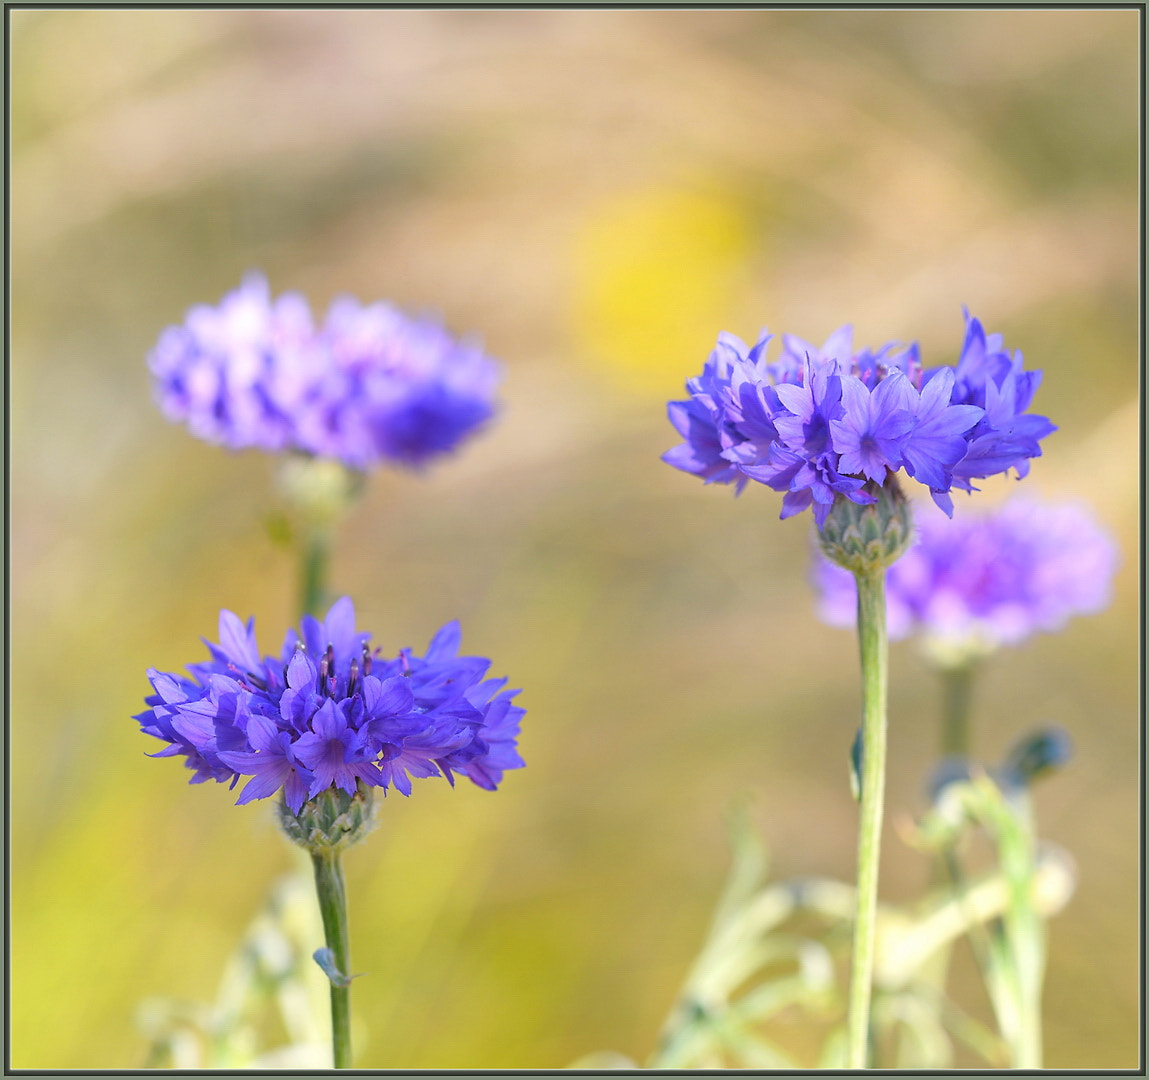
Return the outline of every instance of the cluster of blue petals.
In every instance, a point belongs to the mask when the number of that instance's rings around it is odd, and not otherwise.
[[[301,635],[289,629],[280,657],[260,656],[251,619],[246,625],[230,611],[221,611],[218,644],[207,642],[212,660],[188,666],[193,678],[149,669],[154,694],[147,698],[148,710],[136,716],[144,732],[168,743],[155,757],[184,756],[194,784],[210,779],[235,785],[241,776],[250,776],[237,801],[242,804],[283,791],[287,804],[297,813],[304,802],[333,785],[353,794],[358,782],[411,795],[411,777],[464,775],[482,788],[494,791],[506,770],[523,766],[515,744],[524,710],[511,702],[520,691],[504,689],[507,679],[485,679],[490,660],[458,655],[459,625],[452,621],[436,634],[423,658],[404,649],[396,659],[386,661],[368,647],[370,634],[356,631],[353,603],[346,596],[334,604],[323,621],[304,616]]]
[[[917,634],[937,643],[972,644],[988,648],[1015,645],[1037,632],[1059,630],[1072,616],[1097,612],[1107,606],[1119,555],[1115,543],[1084,508],[1072,504],[1048,505],[1016,498],[991,513],[969,515],[950,521],[937,515],[920,521],[916,544],[888,568],[886,583],[888,631],[891,640]],[[851,573],[820,557],[816,571],[821,617],[833,626],[853,627],[857,618],[856,581]]]
[[[734,484],[739,494],[751,479],[784,493],[781,516],[787,518],[811,506],[821,526],[837,496],[865,505],[875,500],[872,489],[900,470],[927,487],[937,505],[952,517],[952,489],[975,491],[972,481],[1014,469],[1020,478],[1028,472],[1030,459],[1041,455],[1040,440],[1057,429],[1047,418],[1026,413],[1042,373],[1024,370],[1020,352],[1006,353],[999,334],[986,335],[980,322],[966,313],[965,341],[956,367],[923,368],[917,344],[854,351],[850,326],[837,330],[820,349],[798,338],[784,334],[781,358],[769,364],[765,356],[771,336],[765,330],[752,349],[734,335],[722,333],[700,376],[688,380],[689,399],[668,404],[669,419],[685,441],[662,456],[664,461],[709,483]]]
[[[493,415],[499,368],[477,345],[453,338],[440,324],[428,319],[413,319],[383,301],[366,306],[346,296],[334,302],[321,326],[316,325],[305,297],[291,292],[273,300],[264,277],[251,274],[216,307],[202,305],[190,309],[183,324],[166,328],[148,358],[156,398],[167,419],[185,424],[195,436],[234,449],[253,447],[274,452],[288,449],[339,460],[359,470],[384,461],[415,467],[452,449]]]

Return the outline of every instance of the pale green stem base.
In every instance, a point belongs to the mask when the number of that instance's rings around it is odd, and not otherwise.
[[[348,927],[346,897],[339,853],[313,854],[312,858],[317,892],[327,947],[331,950],[337,968],[345,975],[350,975]],[[339,986],[332,982],[330,987],[334,1068],[339,1069],[350,1068],[351,1058],[349,987]]]
[[[942,688],[942,696],[940,752],[942,757],[969,758],[971,753],[970,725],[969,719],[973,679],[973,661],[959,666],[942,668],[939,672]],[[951,887],[960,895],[965,886],[957,859],[953,851],[948,850],[937,854],[932,863],[929,882],[933,888]],[[941,992],[945,989],[953,942],[940,947],[923,968],[921,974],[923,980]],[[971,936],[971,945],[978,959],[977,945]],[[978,932],[971,929],[971,935]]]
[[[1027,795],[1017,795],[1009,808],[1014,820],[999,833],[999,857],[1009,885],[1010,899],[1003,927],[1005,979],[1015,1001],[1016,1020],[1010,1039],[1013,1055],[1013,1067],[1020,1069],[1041,1069],[1043,1060],[1041,1002],[1045,963],[1044,924],[1033,903],[1033,882],[1036,875],[1036,854],[1031,812]]]
[[[858,629],[863,680],[862,775],[857,874],[857,896],[847,1022],[847,1069],[865,1069],[868,1065],[869,1021],[874,961],[878,875],[885,780],[888,647],[886,629],[885,568],[856,573],[858,601]]]

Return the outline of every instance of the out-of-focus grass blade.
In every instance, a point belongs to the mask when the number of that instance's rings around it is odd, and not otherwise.
[[[711,924],[712,934],[737,911],[742,908],[754,893],[767,880],[768,860],[765,846],[751,820],[749,800],[744,797],[736,802],[728,814],[727,828],[732,854],[732,867]]]

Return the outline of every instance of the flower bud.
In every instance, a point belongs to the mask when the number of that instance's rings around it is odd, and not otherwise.
[[[359,494],[364,484],[364,475],[331,458],[315,457],[299,453],[293,453],[285,456],[279,463],[276,478],[277,486],[294,512],[308,524],[329,525],[338,520],[345,510]]]
[[[871,504],[858,504],[843,496],[837,496],[819,531],[819,546],[828,559],[856,575],[885,568],[898,559],[909,546],[913,533],[912,512],[894,477],[890,475],[881,487],[871,483],[864,489],[877,498]]]
[[[297,815],[281,800],[279,804],[279,820],[281,827],[290,840],[314,854],[326,854],[340,852],[358,842],[374,828],[376,819],[373,788],[359,783],[354,794],[349,795],[339,787],[330,787],[302,805]]]
[[[1061,728],[1051,727],[1033,732],[1021,738],[1010,749],[998,773],[999,779],[1005,787],[1012,789],[1024,789],[1036,779],[1065,766],[1072,756],[1072,747],[1068,734]]]

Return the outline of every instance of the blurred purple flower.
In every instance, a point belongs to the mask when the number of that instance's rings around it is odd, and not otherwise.
[[[217,307],[201,305],[190,309],[183,324],[166,328],[148,358],[156,398],[167,419],[185,424],[197,437],[235,449],[253,447],[273,452],[291,450],[339,460],[351,468],[364,469],[383,461],[415,467],[452,450],[493,415],[495,390],[500,377],[498,366],[476,345],[456,340],[435,321],[411,318],[385,302],[364,306],[347,297],[335,301],[321,326],[316,326],[305,298],[292,292],[273,301],[265,278],[249,274],[239,289],[225,296]]]
[[[444,776],[453,784],[456,771],[482,787],[494,791],[505,771],[525,764],[515,748],[523,709],[511,703],[519,691],[503,689],[506,680],[484,680],[490,661],[458,655],[459,626],[452,622],[438,632],[423,658],[406,650],[389,662],[368,648],[369,634],[356,631],[353,604],[346,596],[334,604],[322,622],[304,615],[300,635],[289,629],[279,658],[260,657],[251,621],[245,626],[231,611],[220,612],[219,644],[207,643],[212,660],[189,666],[193,679],[152,670],[147,673],[155,693],[147,698],[148,709],[136,717],[143,731],[169,744],[153,757],[184,756],[194,784],[210,779],[235,785],[241,776],[250,776],[237,802],[265,798],[282,789],[290,809],[297,813],[304,801],[333,786],[353,794],[359,782],[411,794],[410,777]]]
[[[951,489],[975,490],[970,480],[1014,469],[1020,477],[1027,473],[1030,459],[1041,455],[1040,440],[1056,429],[1046,418],[1026,413],[1041,374],[1023,371],[1021,355],[1004,353],[1000,335],[986,336],[979,322],[967,314],[967,334],[957,368],[923,369],[916,343],[904,349],[891,342],[876,350],[854,350],[849,326],[836,330],[821,348],[786,334],[779,361],[767,364],[764,353],[772,337],[764,331],[753,349],[731,334],[722,333],[700,376],[688,380],[689,399],[669,403],[669,419],[685,441],[662,456],[664,461],[709,483],[734,483],[739,494],[751,479],[784,493],[781,517],[789,517],[811,505],[821,527],[836,497],[844,497],[862,505],[874,502],[874,490],[900,469],[929,489],[936,503],[952,517]]]
[[[1113,541],[1083,508],[1073,505],[1048,505],[1016,498],[994,512],[951,520],[932,516],[920,522],[917,542],[887,572],[888,633],[892,640],[920,634],[929,653],[942,662],[959,662],[1000,646],[1017,644],[1035,632],[1059,630],[1074,615],[1095,613],[1106,607],[1119,554]],[[819,556],[815,573],[820,595],[819,614],[833,626],[854,627],[856,616],[856,583],[852,574]]]

